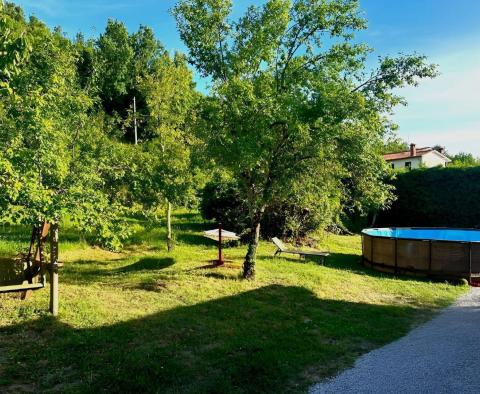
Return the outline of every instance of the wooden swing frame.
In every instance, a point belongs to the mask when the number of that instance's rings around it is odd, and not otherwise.
[[[0,286],[0,293],[21,292],[21,298],[25,299],[31,296],[32,291],[44,288],[46,285],[46,271],[48,271],[50,276],[50,311],[55,317],[58,313],[58,270],[60,266],[58,259],[58,223],[50,223],[45,221],[33,227],[31,240],[28,253],[26,257],[26,268],[24,272],[25,279],[22,284],[12,285]],[[44,246],[49,238],[50,244],[50,263],[45,263]]]

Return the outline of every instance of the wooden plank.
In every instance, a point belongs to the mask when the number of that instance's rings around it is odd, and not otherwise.
[[[290,250],[286,250],[284,251],[280,251],[283,253],[296,254],[301,255],[305,255],[324,256],[329,256],[329,253],[327,252],[306,251],[304,251]]]
[[[34,290],[39,289],[44,287],[43,283],[35,283],[29,284],[31,283],[27,283],[25,284],[4,286],[0,287],[0,293],[13,292],[23,291],[30,290]]]

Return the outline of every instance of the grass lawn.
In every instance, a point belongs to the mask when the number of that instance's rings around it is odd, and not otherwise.
[[[48,315],[48,289],[36,291],[31,299],[23,301],[10,295],[0,295],[0,391],[121,392],[195,393],[200,392],[302,392],[312,383],[351,365],[359,355],[400,337],[465,291],[466,287],[384,275],[360,266],[360,237],[327,235],[319,245],[333,253],[324,266],[311,262],[300,262],[295,257],[273,258],[274,246],[264,241],[259,250],[256,281],[244,281],[239,276],[245,246],[226,249],[226,256],[233,261],[227,268],[205,268],[216,255],[215,243],[201,236],[201,231],[209,227],[195,213],[179,212],[175,216],[177,246],[170,255],[165,251],[164,230],[160,228],[146,228],[139,222],[131,222],[136,231],[132,241],[121,255],[86,246],[74,231],[67,229],[61,232],[61,260],[66,264],[60,273],[60,313],[57,319]],[[12,255],[28,242],[29,229],[5,228],[0,231],[0,258]]]

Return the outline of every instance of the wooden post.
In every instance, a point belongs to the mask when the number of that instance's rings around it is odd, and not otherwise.
[[[31,273],[31,272],[33,268],[31,258],[32,260],[32,255],[35,245],[35,244],[38,234],[39,231],[36,226],[33,226],[32,235],[29,250],[27,257],[26,267],[28,276],[28,283],[31,284],[33,283],[33,279]],[[20,296],[22,300],[25,300],[31,297],[32,293],[31,289],[21,292],[21,296]]]
[[[50,223],[45,221],[41,226],[40,231],[38,247],[37,253],[35,259],[35,264],[40,265],[41,280],[45,285],[45,263],[44,246],[47,241],[51,226]]]
[[[395,236],[394,241],[394,246],[395,244],[394,251],[395,254],[394,259],[395,265],[394,272],[397,276],[398,272],[398,247],[397,242],[398,240]]]
[[[469,277],[468,281],[469,285],[472,285],[472,242],[469,242],[468,247],[469,245]]]
[[[32,241],[37,243],[32,263],[27,274],[33,276],[29,282],[30,283],[37,283],[38,281],[37,275],[40,275],[41,284],[45,284],[45,269],[44,264],[45,260],[43,247],[47,239],[49,232],[50,228],[50,224],[47,222],[41,222],[38,226],[34,228],[35,237],[32,236]],[[30,298],[32,294],[32,290],[27,290],[21,293],[21,299],[24,300]],[[31,250],[33,250],[33,246],[31,244]],[[27,258],[30,259],[30,250],[29,255]],[[35,276],[35,281],[33,280]]]
[[[428,271],[428,275],[432,275],[432,240],[429,240],[429,262]]]
[[[50,241],[50,270],[50,311],[54,317],[58,315],[58,286],[59,282],[58,273],[58,222],[55,222],[52,226],[51,230]]]

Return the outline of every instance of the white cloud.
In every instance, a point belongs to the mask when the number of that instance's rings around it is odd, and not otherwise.
[[[450,152],[466,151],[480,156],[480,51],[479,40],[475,42],[465,40],[460,48],[458,41],[455,45],[445,45],[439,55],[430,57],[430,60],[439,64],[441,75],[435,79],[421,82],[419,87],[406,89],[400,92],[407,99],[409,106],[402,108],[398,108],[393,118],[400,126],[400,135],[410,141],[425,145],[444,144]]]
[[[439,144],[446,147],[449,153],[468,152],[472,153],[477,156],[480,156],[480,122],[463,125],[457,128],[451,127],[444,128],[440,126],[436,129],[434,134],[427,132],[418,132],[411,140],[416,142],[420,146],[431,146],[437,144]]]

